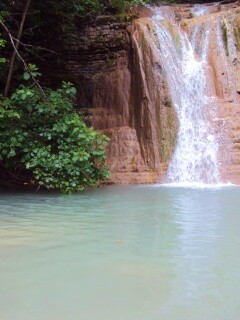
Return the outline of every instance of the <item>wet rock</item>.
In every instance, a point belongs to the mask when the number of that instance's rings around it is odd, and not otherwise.
[[[64,40],[62,51],[62,63],[57,64],[52,70],[47,70],[48,80],[64,78],[74,83],[78,90],[78,107],[83,113],[87,122],[98,130],[104,131],[111,139],[108,151],[108,164],[112,173],[111,178],[107,183],[148,183],[160,181],[164,175],[175,148],[178,125],[176,114],[174,110],[158,52],[158,42],[155,28],[151,21],[153,10],[137,8],[134,14],[140,17],[132,22],[119,22],[117,18],[107,16],[99,17],[93,26],[83,29],[78,29],[69,37]],[[209,14],[194,17],[191,5],[178,5],[174,6],[183,27],[190,35],[197,31],[198,42],[196,46],[196,52],[201,49],[202,41],[207,30],[210,35],[208,49],[208,94],[217,98],[219,105],[219,120],[215,122],[216,130],[228,138],[222,140],[221,159],[225,168],[222,174],[226,181],[234,176],[240,181],[239,148],[234,148],[235,138],[240,131],[240,119],[238,114],[240,97],[240,60],[238,44],[239,13],[239,9],[236,3],[209,6]],[[227,45],[224,41],[221,26],[224,21],[226,26]],[[223,155],[231,155],[226,160]]]
[[[157,182],[164,176],[165,164],[170,158],[174,149],[177,124],[175,112],[172,107],[156,45],[151,42],[155,31],[150,19],[144,18],[136,20],[132,23],[120,23],[113,19],[109,22],[107,17],[101,17],[96,25],[74,34],[74,41],[66,41],[64,52],[64,59],[69,62],[64,66],[64,72],[76,86],[79,94],[78,107],[82,112],[88,124],[99,130],[104,131],[111,139],[110,145],[108,149],[108,162],[112,175],[108,183],[148,183]]]

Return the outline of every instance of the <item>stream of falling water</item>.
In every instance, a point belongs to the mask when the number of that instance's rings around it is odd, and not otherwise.
[[[207,30],[201,44],[202,48],[200,52],[196,53],[196,37],[193,36],[191,41],[187,34],[174,20],[175,16],[170,7],[156,8],[153,20],[156,26],[158,41],[159,39],[159,52],[163,68],[165,72],[172,101],[178,116],[179,122],[179,130],[177,143],[173,158],[169,166],[167,177],[167,183],[196,184],[196,183],[211,184],[219,183],[218,148],[219,149],[217,138],[211,125],[211,113],[214,109],[214,104],[213,97],[208,96],[207,87],[207,77],[206,73],[207,63],[208,31]]]

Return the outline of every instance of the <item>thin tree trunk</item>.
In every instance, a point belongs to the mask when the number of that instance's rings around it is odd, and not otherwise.
[[[4,23],[0,19],[0,24],[6,32],[8,35],[13,48],[16,53],[16,56],[18,56],[19,60],[23,63],[25,71],[27,71],[30,75],[33,81],[40,91],[44,99],[46,99],[46,96],[43,89],[42,88],[39,83],[33,75],[28,65],[21,55],[17,49],[14,41],[16,41],[18,40],[13,37],[12,36],[10,32]]]
[[[5,88],[4,93],[4,97],[7,97],[9,93],[9,90],[11,82],[14,69],[14,66],[17,53],[19,47],[24,25],[29,8],[31,0],[27,0],[25,8],[23,13],[21,22],[18,34],[17,39],[15,43],[15,48],[11,58],[9,71],[8,74]]]

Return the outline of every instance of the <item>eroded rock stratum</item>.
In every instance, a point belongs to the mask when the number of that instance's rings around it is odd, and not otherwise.
[[[173,154],[177,139],[178,123],[176,113],[172,104],[166,79],[159,57],[156,31],[151,18],[152,10],[144,10],[140,18],[130,23],[119,22],[117,18],[109,17],[100,17],[93,26],[75,32],[71,39],[66,40],[64,47],[64,58],[67,62],[62,72],[77,86],[79,94],[78,106],[82,111],[87,121],[97,129],[105,132],[111,139],[108,151],[108,164],[112,173],[109,183],[147,183],[163,181],[168,164]],[[175,6],[176,22],[180,24],[190,35],[198,38],[199,47],[195,51],[201,50],[201,45],[204,34],[209,33],[209,38],[207,50],[208,58],[208,79],[209,93],[215,98],[216,114],[213,123],[221,142],[219,161],[221,165],[221,176],[223,181],[240,182],[240,176],[240,9],[236,3],[220,6],[215,4],[205,15],[194,17],[191,10],[191,6],[185,5]]]

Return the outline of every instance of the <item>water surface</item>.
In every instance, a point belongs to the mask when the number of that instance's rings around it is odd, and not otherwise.
[[[235,320],[240,319],[239,299],[240,295],[240,189],[235,187],[205,189],[140,186],[142,187],[106,187],[71,196],[35,194],[0,195],[0,320],[156,320]]]

